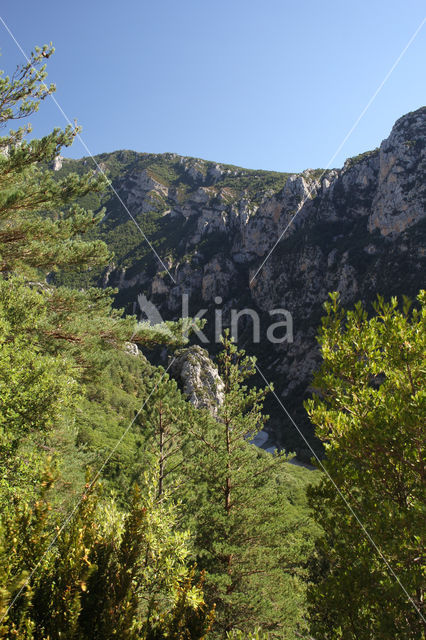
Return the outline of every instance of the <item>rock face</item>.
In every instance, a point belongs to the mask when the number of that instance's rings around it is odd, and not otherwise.
[[[177,319],[182,313],[182,295],[187,295],[189,315],[206,308],[208,350],[216,350],[215,335],[231,322],[231,310],[253,309],[261,319],[260,343],[253,338],[253,319],[246,313],[239,321],[238,343],[256,356],[265,377],[274,381],[277,394],[309,438],[310,434],[302,404],[319,358],[315,337],[328,291],[338,290],[345,305],[351,306],[358,298],[368,303],[378,294],[414,296],[424,284],[426,244],[425,164],[426,107],[400,118],[380,148],[347,160],[342,170],[308,170],[295,175],[248,170],[169,154],[155,155],[120,152],[100,156],[116,188],[162,258],[161,264],[111,194],[103,203],[108,211],[99,235],[115,250],[115,261],[96,283],[119,287],[117,303],[131,312],[137,311],[137,297],[141,292],[157,306],[164,319]],[[271,400],[268,410],[272,417],[267,428],[279,444],[303,454],[304,445],[293,426]],[[271,323],[270,310],[287,309],[293,320],[293,342],[270,343],[265,329]],[[185,377],[200,381],[200,371],[186,359]],[[197,394],[188,382],[188,395],[199,403]]]
[[[63,157],[59,155],[55,157],[53,161],[52,167],[54,171],[58,171],[62,168],[63,162]]]
[[[426,121],[424,112],[420,111],[408,117],[406,116],[397,121],[388,139],[383,142],[380,148],[378,186],[372,206],[372,213],[369,219],[369,229],[378,228],[383,236],[397,235],[417,222],[419,218],[425,215],[426,185],[425,179],[426,165],[425,141],[426,137]]]
[[[205,408],[214,416],[216,416],[218,407],[223,403],[223,390],[224,386],[217,369],[210,358],[208,352],[197,345],[180,350],[174,354],[173,360],[169,370],[171,375],[177,380],[188,399],[197,408]]]
[[[141,353],[136,343],[131,342],[127,342],[125,345],[125,349],[126,353],[135,357],[138,357]]]

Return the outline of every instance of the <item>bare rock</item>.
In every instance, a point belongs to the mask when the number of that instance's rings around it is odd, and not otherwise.
[[[197,408],[205,408],[214,416],[216,416],[218,407],[223,403],[224,396],[223,392],[224,388],[223,382],[220,377],[217,368],[210,358],[207,351],[195,345],[190,347],[180,350],[175,353],[175,358],[169,370],[171,375],[177,380],[183,391],[193,405]]]
[[[386,236],[399,234],[426,216],[426,186],[424,178],[426,170],[426,107],[397,120],[389,137],[382,142],[380,149],[380,164],[377,193],[373,203],[372,211],[369,221],[369,230],[379,229],[382,235]]]

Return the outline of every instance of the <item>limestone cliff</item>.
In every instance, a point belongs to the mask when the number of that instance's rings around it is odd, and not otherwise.
[[[206,409],[214,416],[216,416],[218,407],[223,403],[223,395],[224,385],[219,375],[217,368],[209,357],[208,352],[197,345],[191,346],[180,350],[174,353],[170,365],[169,371],[172,376],[176,378],[179,383],[182,390],[192,404],[197,408]]]
[[[380,148],[347,160],[342,169],[305,171],[294,175],[249,170],[170,154],[155,155],[120,152],[99,156],[117,191],[164,261],[160,264],[112,194],[102,202],[108,210],[99,233],[116,253],[115,262],[103,273],[94,273],[93,278],[99,284],[117,286],[120,290],[117,302],[131,312],[137,311],[137,295],[142,292],[157,305],[165,319],[177,318],[181,314],[182,294],[187,294],[190,314],[195,314],[200,307],[207,308],[207,336],[213,340],[218,308],[223,326],[230,323],[230,309],[253,308],[262,320],[261,344],[253,343],[250,318],[246,315],[240,322],[239,342],[247,351],[256,354],[266,377],[274,380],[277,392],[308,434],[301,403],[319,359],[315,338],[324,302],[329,291],[339,290],[346,306],[360,299],[370,302],[378,291],[386,296],[406,294],[413,296],[424,283],[425,239],[425,162],[426,107],[400,118]],[[287,309],[293,317],[293,341],[272,345],[266,339],[264,328],[270,320],[268,312],[277,308]],[[278,441],[303,454],[304,446],[291,423],[270,403],[272,419],[268,427]],[[253,281],[254,275],[286,227],[285,234]],[[64,170],[71,170],[83,161],[63,161]],[[203,345],[214,352],[216,344]]]

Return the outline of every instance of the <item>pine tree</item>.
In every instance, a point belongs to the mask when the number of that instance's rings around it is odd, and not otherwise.
[[[76,199],[90,192],[104,190],[107,183],[103,177],[90,172],[82,176],[71,174],[61,180],[55,179],[53,172],[45,170],[59,153],[62,147],[71,145],[80,130],[69,126],[63,131],[56,129],[40,140],[26,140],[31,127],[27,125],[0,138],[0,273],[7,273],[18,270],[37,275],[37,269],[49,270],[58,267],[73,268],[106,262],[108,252],[104,243],[98,241],[86,242],[80,236],[96,224],[102,216],[83,209],[75,204]],[[54,85],[45,85],[46,74],[44,61],[53,53],[53,48],[45,46],[32,52],[28,63],[20,68],[10,77],[0,72],[0,126],[5,126],[12,120],[26,117],[38,110],[40,103],[55,90]]]
[[[323,363],[315,378],[316,395],[305,406],[326,448],[324,466],[329,475],[324,475],[319,485],[311,490],[310,500],[315,518],[325,532],[318,542],[318,556],[314,577],[317,584],[310,589],[310,604],[313,635],[329,640],[348,638],[384,640],[390,638],[413,640],[423,638],[425,631],[420,613],[423,607],[424,582],[422,576],[425,470],[422,455],[425,443],[425,354],[426,318],[425,295],[424,291],[419,297],[420,308],[411,309],[406,300],[400,309],[396,299],[387,304],[380,297],[375,307],[375,314],[371,318],[359,302],[351,312],[341,309],[337,293],[325,305],[326,314],[319,334]]]
[[[185,456],[185,448],[188,449],[188,438],[186,438],[186,424],[194,412],[191,406],[183,397],[177,388],[176,382],[168,378],[160,369],[152,378],[150,382],[151,390],[150,400],[145,409],[140,421],[142,433],[145,443],[145,450],[151,460],[151,464],[156,465],[158,476],[158,497],[161,497],[166,487],[177,489],[180,472]]]
[[[304,586],[301,578],[304,572],[301,559],[310,543],[308,532],[308,521],[289,498],[295,487],[285,469],[286,456],[279,454],[273,456],[256,448],[250,441],[262,427],[267,417],[261,413],[266,391],[248,387],[244,381],[255,373],[255,360],[239,350],[226,333],[223,339],[223,350],[219,357],[219,369],[224,385],[224,401],[218,409],[217,420],[205,417],[204,423],[195,424],[190,429],[196,453],[186,465],[187,487],[186,505],[193,515],[190,526],[194,530],[197,566],[206,571],[206,592],[209,602],[216,603],[215,637],[221,637],[235,628],[245,633],[260,625],[263,630],[273,630],[276,637],[289,637],[298,626],[304,624],[299,609],[303,602]]]
[[[85,446],[85,436],[79,431],[86,427],[84,416],[94,418],[96,404],[85,401],[90,394],[100,397],[100,384],[107,382],[103,372],[119,360],[123,370],[129,339],[143,347],[150,347],[159,343],[177,345],[185,343],[184,324],[168,323],[159,331],[138,322],[134,317],[123,317],[122,311],[113,308],[114,291],[110,289],[73,290],[66,287],[56,287],[46,282],[47,273],[59,268],[86,268],[106,261],[109,253],[104,243],[87,241],[84,236],[102,216],[76,207],[74,201],[92,192],[106,189],[106,180],[89,172],[85,175],[70,174],[59,180],[49,166],[63,145],[70,145],[78,133],[77,129],[56,130],[41,140],[26,140],[31,129],[28,124],[0,139],[0,308],[1,384],[0,451],[5,471],[2,479],[4,491],[16,490],[17,484],[34,486],[43,453],[53,450],[59,459],[65,448],[72,449],[72,437]],[[0,75],[0,125],[5,126],[11,121],[26,117],[38,109],[41,101],[49,96],[55,87],[46,85],[45,61],[53,52],[52,47],[43,47],[32,54],[29,64],[19,68],[11,78]],[[142,383],[134,392],[141,397],[133,404],[131,394],[127,394],[128,412],[117,411],[109,434],[117,439],[142,403],[145,387]],[[82,455],[75,450],[69,452],[68,479],[72,477],[71,467],[77,468],[73,480],[84,481],[81,471]],[[139,361],[139,378],[145,366]],[[102,407],[103,416],[113,407]],[[21,455],[17,455],[17,447],[21,447]]]

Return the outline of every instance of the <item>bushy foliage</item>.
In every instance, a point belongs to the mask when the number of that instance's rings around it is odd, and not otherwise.
[[[178,529],[176,507],[166,499],[158,503],[154,483],[145,482],[141,491],[135,488],[127,515],[120,513],[111,501],[103,502],[95,489],[89,484],[79,500],[72,516],[61,523],[48,501],[47,493],[51,488],[51,479],[46,478],[41,493],[33,504],[16,500],[14,512],[4,519],[1,534],[0,561],[1,583],[6,586],[0,596],[0,638],[20,637],[29,640],[71,638],[91,639],[98,637],[106,640],[118,637],[129,640],[143,637],[147,639],[175,638],[202,639],[210,628],[212,614],[205,605],[202,592],[202,583],[196,584],[186,562],[188,554],[188,533]],[[52,532],[56,532],[53,545],[50,539]],[[186,634],[176,635],[177,628]]]
[[[269,634],[264,632],[260,629],[256,629],[255,631],[248,633],[237,630],[232,631],[227,633],[226,639],[229,640],[269,640]]]
[[[359,302],[352,312],[342,309],[336,293],[325,306],[326,311],[319,337],[324,362],[315,379],[316,394],[306,405],[309,415],[326,447],[325,469],[328,473],[310,493],[310,501],[317,521],[325,531],[318,544],[318,558],[314,573],[317,584],[309,590],[313,634],[328,639],[355,637],[361,640],[397,638],[414,640],[423,637],[422,615],[424,587],[422,559],[424,555],[423,523],[424,519],[424,460],[426,400],[425,389],[426,317],[425,295],[423,291],[418,298],[419,306],[411,307],[407,300],[400,306],[395,298],[388,303],[379,298],[371,318]]]

